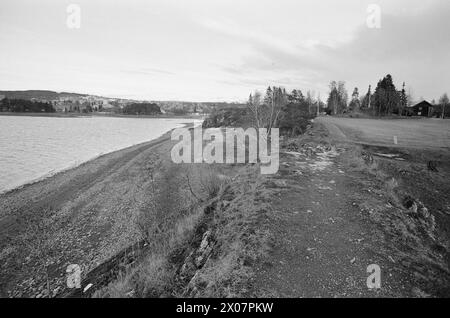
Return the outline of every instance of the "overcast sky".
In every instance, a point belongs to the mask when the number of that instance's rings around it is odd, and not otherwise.
[[[330,80],[345,80],[350,93],[356,85],[365,94],[369,84],[375,85],[380,78],[390,72],[399,89],[404,80],[415,98],[438,99],[443,92],[450,92],[450,0],[339,0],[239,0],[170,0],[124,1],[0,0],[0,90],[45,89],[95,94],[117,97],[155,100],[228,101],[242,101],[255,89],[263,90],[269,85],[281,85],[288,89],[315,90],[325,101]],[[81,12],[81,24],[79,30],[67,27],[67,6],[72,3],[80,4]],[[368,4],[377,3],[381,9],[381,28],[368,28],[366,21]]]

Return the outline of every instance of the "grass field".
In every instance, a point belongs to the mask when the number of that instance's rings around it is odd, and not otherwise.
[[[378,146],[399,147],[434,150],[444,149],[445,148],[450,149],[450,120],[430,119],[362,119],[348,118],[326,117],[322,117],[315,119],[319,122],[324,123],[334,136],[340,139],[347,139],[351,141]],[[397,144],[394,143],[394,136],[397,136]]]

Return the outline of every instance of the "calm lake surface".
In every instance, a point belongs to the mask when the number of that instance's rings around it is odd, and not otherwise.
[[[191,122],[199,123],[201,121],[190,119],[121,118],[103,117],[42,117],[20,116],[0,116],[0,193],[78,165],[100,155],[158,138],[166,132],[174,128],[181,127],[186,123]]]

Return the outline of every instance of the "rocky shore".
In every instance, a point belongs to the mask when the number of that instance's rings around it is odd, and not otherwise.
[[[0,297],[52,297],[64,291],[66,287],[66,267],[71,264],[78,264],[84,273],[88,272],[125,248],[140,240],[139,232],[136,228],[135,219],[140,210],[152,198],[148,194],[153,175],[164,160],[169,160],[171,147],[170,132],[155,140],[107,154],[73,169],[59,173],[49,178],[0,195]]]

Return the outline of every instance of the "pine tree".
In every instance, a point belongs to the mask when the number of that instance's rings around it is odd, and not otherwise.
[[[301,103],[304,98],[303,94],[302,94],[301,90],[293,89],[295,90],[292,90],[291,94],[288,94],[288,100],[290,103],[294,103],[296,104]]]
[[[375,114],[379,116],[384,115],[391,114],[399,110],[400,99],[400,95],[396,89],[391,75],[388,75],[378,82],[377,87],[374,93],[373,99]]]
[[[408,100],[405,88],[405,82],[403,82],[403,85],[402,90],[400,94],[400,107],[399,114],[402,115],[403,115],[406,109],[408,104]]]
[[[352,99],[349,106],[349,109],[352,111],[360,109],[360,106],[359,91],[357,87],[355,87],[353,92],[352,95]]]
[[[272,88],[270,86],[266,89],[266,93],[264,99],[264,103],[269,106],[270,105],[272,104],[273,94],[274,96]]]

